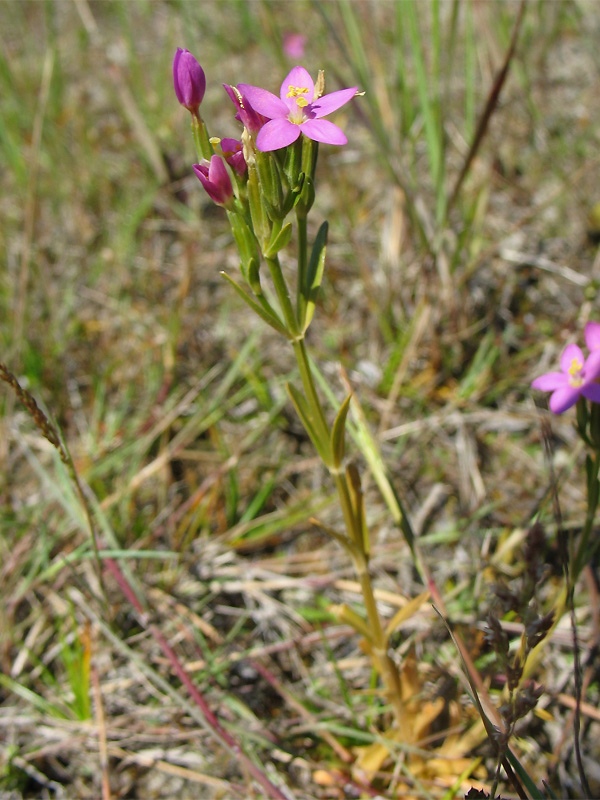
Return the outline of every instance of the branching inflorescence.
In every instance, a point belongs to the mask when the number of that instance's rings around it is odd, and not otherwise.
[[[364,616],[345,606],[335,607],[336,616],[353,627],[363,638],[363,650],[369,654],[395,718],[394,738],[412,746],[416,741],[403,697],[399,670],[389,651],[389,639],[397,627],[396,616],[386,626],[380,617],[369,573],[370,541],[358,468],[345,460],[346,425],[352,394],[333,410],[322,407],[304,337],[314,315],[325,266],[328,224],[323,221],[309,249],[307,219],[315,198],[315,173],[319,143],[338,146],[348,143],[344,131],[325,117],[346,105],[359,94],[356,86],[326,94],[323,71],[315,82],[303,66],[294,66],[281,84],[279,95],[246,83],[224,87],[243,129],[239,139],[209,137],[200,109],[207,83],[202,68],[188,50],[177,50],[173,66],[175,92],[180,103],[190,111],[198,161],[192,168],[210,198],[225,209],[239,253],[242,282],[222,274],[248,306],[291,344],[298,366],[302,388],[288,383],[289,396],[308,435],[335,485],[344,523],[343,531],[315,522],[346,550],[354,566],[363,594]],[[575,580],[599,547],[591,533],[600,494],[600,323],[589,322],[585,330],[587,358],[577,344],[569,344],[562,353],[559,371],[548,372],[533,381],[532,388],[551,393],[550,410],[558,415],[577,405],[577,430],[591,452],[586,461],[588,480],[588,515],[577,548],[571,547],[567,584],[571,597]],[[507,760],[508,740],[517,721],[535,706],[539,693],[531,691],[526,677],[537,652],[565,606],[537,616],[529,608],[522,612],[527,628],[517,657],[509,657],[509,641],[497,618],[490,616],[489,637],[506,670],[509,694],[503,710],[505,730],[496,744],[499,764],[514,776]],[[295,285],[292,289],[279,263],[279,253],[291,243],[293,214],[296,221],[297,263]],[[418,605],[428,596],[427,592],[412,602]],[[413,553],[413,542],[406,536]]]
[[[282,82],[279,97],[264,89],[244,83],[224,87],[236,110],[236,119],[244,125],[240,140],[209,138],[199,110],[205,84],[204,73],[188,51],[177,50],[174,66],[175,92],[181,103],[190,110],[199,163],[192,168],[213,201],[225,208],[240,255],[240,267],[245,286],[226,274],[226,278],[253,311],[290,342],[298,364],[302,390],[289,383],[289,395],[308,435],[331,476],[338,495],[345,528],[343,532],[322,526],[350,554],[362,589],[366,619],[346,606],[336,607],[337,614],[365,638],[365,646],[381,679],[404,741],[412,741],[402,698],[399,670],[388,652],[388,641],[393,629],[385,626],[379,615],[369,572],[370,544],[357,466],[345,463],[345,435],[351,395],[335,410],[332,424],[318,394],[304,336],[312,321],[325,266],[327,223],[321,224],[309,254],[307,219],[315,198],[314,179],[319,143],[341,146],[348,142],[342,130],[324,117],[341,108],[358,94],[356,86],[324,95],[324,73],[320,71],[316,84],[304,67],[295,66]],[[295,291],[289,285],[280,265],[278,253],[290,243],[292,230],[287,218],[292,212],[296,217],[297,269]],[[265,283],[262,272],[265,264],[271,280]]]

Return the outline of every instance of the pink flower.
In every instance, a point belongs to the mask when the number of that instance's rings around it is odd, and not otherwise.
[[[192,112],[196,112],[202,101],[205,93],[206,81],[203,69],[191,53],[187,50],[178,48],[174,57],[173,66],[174,89],[178,100],[182,105]]]
[[[534,389],[552,392],[549,405],[551,411],[556,414],[561,414],[575,404],[580,396],[585,397],[593,402],[600,403],[600,384],[596,382],[600,375],[600,346],[593,349],[591,343],[600,344],[600,326],[595,323],[589,323],[586,327],[586,342],[592,351],[586,360],[583,351],[575,344],[569,344],[563,351],[560,362],[562,372],[549,372],[534,380],[531,385]],[[588,325],[595,325],[593,333],[588,333]]]
[[[314,83],[308,72],[302,66],[295,66],[282,83],[279,98],[267,90],[246,84],[240,84],[238,88],[248,101],[254,111],[269,119],[258,131],[256,142],[258,149],[264,152],[275,150],[288,146],[298,139],[301,133],[314,141],[337,145],[347,144],[347,138],[339,127],[322,118],[344,105],[356,95],[357,87],[345,89],[316,98]]]
[[[584,333],[586,344],[590,352],[600,349],[600,323],[592,322],[588,322],[585,327]]]
[[[250,133],[257,133],[267,120],[264,117],[254,111],[247,100],[243,95],[239,87],[233,87],[226,84],[222,84],[225,90],[237,109],[235,119],[241,122]]]
[[[192,165],[196,174],[210,198],[216,203],[223,206],[228,206],[233,197],[233,190],[230,178],[223,160],[220,156],[215,154],[211,158],[210,162],[205,160],[200,164]]]
[[[292,59],[298,59],[303,58],[305,51],[305,46],[307,39],[306,35],[298,33],[286,33],[283,37],[283,50],[286,56]]]

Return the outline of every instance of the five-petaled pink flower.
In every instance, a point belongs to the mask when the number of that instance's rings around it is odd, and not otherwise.
[[[549,404],[550,410],[556,414],[561,414],[575,404],[580,396],[584,397],[596,403],[600,403],[600,385],[597,381],[600,375],[600,327],[597,323],[589,323],[593,328],[586,327],[586,343],[592,351],[586,360],[581,349],[575,344],[569,344],[563,351],[560,362],[562,372],[549,372],[534,380],[531,385],[534,389],[552,392]]]
[[[322,118],[341,107],[354,97],[357,91],[357,87],[348,88],[315,98],[315,88],[314,83],[308,72],[302,66],[295,66],[281,84],[280,99],[267,90],[246,84],[241,84],[237,87],[255,111],[268,119],[258,132],[256,143],[258,149],[264,152],[275,150],[288,146],[297,140],[301,133],[314,141],[336,145],[343,145],[347,143],[347,138],[339,127]]]

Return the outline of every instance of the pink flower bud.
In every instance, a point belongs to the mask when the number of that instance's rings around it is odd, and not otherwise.
[[[228,206],[233,198],[233,189],[231,181],[223,160],[219,155],[213,155],[209,162],[205,160],[200,164],[192,165],[195,173],[201,182],[208,195],[217,205]]]
[[[205,93],[206,81],[203,69],[191,53],[185,49],[178,48],[173,61],[173,73],[175,93],[180,104],[193,113],[197,112]]]

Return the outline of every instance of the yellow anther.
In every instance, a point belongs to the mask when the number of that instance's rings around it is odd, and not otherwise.
[[[568,371],[570,375],[574,377],[578,376],[583,366],[582,362],[576,357],[572,359],[571,364]]]
[[[307,94],[309,90],[307,87],[296,87],[292,85],[288,85],[288,92],[286,96],[290,98],[297,97],[303,94]],[[306,100],[305,102],[306,106],[308,103]]]

